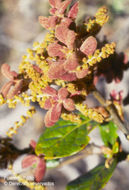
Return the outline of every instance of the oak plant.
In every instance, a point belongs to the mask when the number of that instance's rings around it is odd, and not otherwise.
[[[122,92],[111,91],[109,100],[105,100],[96,87],[98,81],[100,76],[104,76],[107,82],[115,81],[117,83],[121,81],[123,71],[128,68],[127,59],[124,53],[118,54],[115,50],[116,43],[100,42],[96,37],[101,28],[108,20],[108,9],[104,6],[99,8],[94,17],[89,17],[77,25],[76,20],[79,7],[79,2],[72,3],[72,0],[48,0],[51,7],[49,11],[51,15],[47,18],[43,16],[39,16],[39,21],[42,27],[49,31],[42,43],[34,42],[32,49],[27,49],[27,54],[23,56],[22,61],[19,65],[19,72],[12,71],[9,65],[5,63],[1,67],[1,72],[9,81],[1,88],[0,95],[0,105],[7,104],[9,108],[14,108],[20,102],[29,108],[26,114],[21,116],[21,120],[15,122],[13,126],[7,132],[7,138],[0,138],[0,149],[1,147],[0,164],[1,168],[7,168],[11,170],[13,175],[16,176],[18,181],[25,183],[31,189],[46,189],[47,187],[34,183],[40,182],[44,176],[47,168],[46,163],[50,161],[54,162],[55,160],[61,165],[62,158],[79,155],[76,153],[83,154],[91,146],[89,133],[98,126],[104,145],[100,149],[101,154],[105,157],[105,162],[97,166],[92,170],[69,183],[66,188],[69,190],[93,190],[98,190],[103,188],[110,178],[115,168],[120,161],[128,158],[128,154],[122,150],[121,142],[117,133],[118,128],[124,133],[127,138],[129,133],[127,125],[124,121],[122,110]],[[29,147],[23,150],[19,150],[12,142],[13,136],[17,134],[19,127],[23,125],[36,112],[35,107],[31,106],[31,102],[36,102],[43,110],[47,110],[44,118],[45,130],[37,141],[32,140]],[[27,153],[22,162],[22,169],[35,166],[34,177],[35,181],[28,181],[19,174],[14,173],[12,166],[14,161],[21,155]],[[90,93],[99,101],[100,106],[89,108],[85,101]]]

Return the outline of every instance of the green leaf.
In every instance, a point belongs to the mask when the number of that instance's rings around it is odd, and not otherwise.
[[[46,128],[44,133],[41,135],[37,144],[36,149],[35,151],[37,155],[42,154],[44,154],[46,159],[54,159],[69,156],[74,154],[78,152],[84,148],[88,144],[90,139],[89,140],[88,134],[92,129],[93,128],[89,127],[90,124],[89,119],[84,120],[84,117],[81,124],[73,123],[69,121],[60,120],[53,126],[49,128]]]
[[[112,147],[115,143],[118,137],[117,131],[117,127],[111,120],[111,122],[104,124],[100,125],[99,130],[100,128],[100,133],[103,141],[106,146],[108,146],[112,145]]]
[[[68,184],[66,189],[69,190],[100,190],[104,187],[111,177],[113,172],[116,167],[117,163],[117,162],[116,158],[112,163],[109,168],[105,168],[105,166],[106,165],[102,164],[96,167],[90,171],[86,174],[72,181]]]

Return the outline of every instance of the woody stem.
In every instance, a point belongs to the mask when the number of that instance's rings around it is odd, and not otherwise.
[[[100,104],[106,108],[106,109],[110,114],[112,118],[112,120],[125,135],[126,135],[127,139],[129,139],[129,130],[126,125],[121,119],[117,113],[116,109],[113,104],[108,104],[99,91],[97,89],[92,92],[92,93],[97,100],[98,100]]]

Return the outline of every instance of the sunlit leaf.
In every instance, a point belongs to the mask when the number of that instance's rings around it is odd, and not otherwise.
[[[117,127],[111,120],[111,122],[104,124],[100,125],[99,130],[100,128],[100,133],[103,141],[106,146],[112,145],[112,147],[115,143],[118,136],[117,131]]]
[[[54,159],[69,156],[74,154],[78,152],[84,148],[88,144],[90,139],[89,140],[88,134],[91,130],[91,124],[88,119],[85,118],[85,121],[83,117],[82,118],[83,120],[81,124],[73,123],[69,121],[59,120],[55,125],[50,128],[46,128],[45,131],[40,137],[36,147],[36,153],[37,155],[42,154],[44,154],[46,159]]]

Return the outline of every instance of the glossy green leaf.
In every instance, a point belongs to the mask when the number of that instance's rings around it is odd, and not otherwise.
[[[104,124],[100,125],[99,130],[100,128],[100,133],[103,141],[106,146],[112,145],[113,146],[115,144],[116,140],[118,137],[117,131],[117,127],[111,120],[111,122]]]
[[[42,154],[44,154],[46,159],[54,159],[69,156],[74,154],[78,152],[84,148],[89,142],[89,137],[87,136],[88,134],[92,129],[93,128],[89,127],[89,119],[84,120],[84,117],[81,124],[73,123],[69,121],[60,120],[53,126],[49,128],[46,128],[44,133],[41,135],[37,144],[36,149],[35,151],[37,155]]]
[[[74,180],[68,184],[66,189],[69,190],[100,190],[104,187],[111,177],[114,170],[116,168],[117,162],[118,161],[114,160],[111,166],[107,169],[104,164],[102,164],[96,167],[90,171],[86,174]]]

